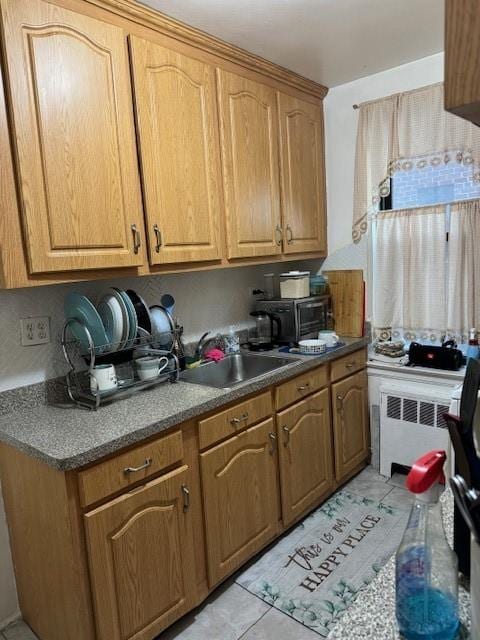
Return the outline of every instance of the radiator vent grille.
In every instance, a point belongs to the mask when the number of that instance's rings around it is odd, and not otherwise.
[[[389,395],[387,398],[387,416],[390,418],[401,420],[401,398]]]
[[[410,399],[403,399],[403,420],[413,423],[418,423],[418,405],[419,405],[418,401]]]
[[[435,402],[430,402],[408,398],[404,398],[397,396],[387,395],[386,399],[387,403],[387,417],[396,420],[401,420],[411,423],[440,428],[446,428],[446,424],[442,416],[443,413],[448,412],[449,407],[443,404],[439,404]]]

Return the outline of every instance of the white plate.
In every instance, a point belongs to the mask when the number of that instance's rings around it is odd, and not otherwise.
[[[171,349],[173,342],[173,336],[171,332],[174,328],[171,321],[171,317],[163,307],[159,305],[150,306],[150,314],[152,321],[152,335],[159,335],[158,343],[165,349]]]
[[[130,328],[128,312],[122,297],[118,292],[112,289],[108,289],[100,298],[97,305],[97,309],[105,328],[109,342],[113,345],[110,351],[123,349],[128,341]]]

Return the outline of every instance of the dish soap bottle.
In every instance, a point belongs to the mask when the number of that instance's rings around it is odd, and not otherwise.
[[[407,478],[406,486],[416,496],[402,541],[396,555],[396,615],[402,637],[408,640],[454,640],[459,628],[458,601],[458,560],[448,543],[444,532],[439,499],[445,479],[443,472],[446,455],[445,451],[435,450],[426,454],[416,461]]]
[[[477,359],[479,356],[479,342],[477,336],[476,329],[471,327],[469,334],[469,338],[467,350],[466,355],[467,359],[472,358]]]

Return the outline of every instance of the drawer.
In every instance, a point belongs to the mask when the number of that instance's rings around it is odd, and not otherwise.
[[[273,412],[271,393],[267,392],[240,403],[222,412],[203,420],[199,421],[199,445],[201,450],[212,445],[226,437],[233,436],[235,432],[243,429],[267,417],[271,417]]]
[[[344,377],[360,370],[366,366],[367,358],[367,349],[363,349],[337,359],[331,362],[331,381],[333,382]]]
[[[183,459],[183,447],[182,434],[179,430],[147,444],[142,445],[128,451],[104,462],[79,472],[78,477],[80,501],[81,506],[86,506],[91,504],[143,480]]]
[[[328,373],[327,366],[325,365],[305,374],[297,377],[281,385],[276,388],[276,409],[278,410],[320,389],[328,384]]]

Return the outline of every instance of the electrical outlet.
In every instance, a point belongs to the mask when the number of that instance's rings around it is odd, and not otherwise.
[[[20,320],[21,330],[21,342],[23,346],[29,346],[50,343],[50,317],[36,317],[34,318],[25,318]]]

